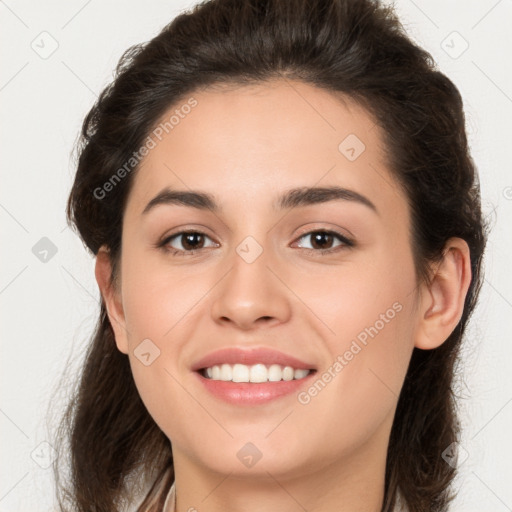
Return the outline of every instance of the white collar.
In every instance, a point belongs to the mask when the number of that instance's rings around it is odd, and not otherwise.
[[[175,488],[175,483],[174,481],[166,498],[163,509],[163,512],[175,512],[176,505]]]

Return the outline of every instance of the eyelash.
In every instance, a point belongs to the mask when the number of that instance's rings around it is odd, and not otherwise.
[[[355,243],[342,234],[335,231],[318,229],[320,230],[309,231],[300,235],[298,240],[310,235],[322,233],[323,234],[333,235],[341,241],[342,245],[328,249],[315,249],[301,248],[309,254],[322,255],[327,255],[338,251],[348,247],[348,248],[353,247]],[[180,236],[188,234],[196,234],[208,237],[205,233],[199,231],[191,230],[189,231],[182,231],[167,237],[156,245],[156,247],[164,251],[164,253],[169,253],[173,256],[192,256],[203,249],[197,249],[185,251],[183,250],[167,248],[167,245],[171,240]]]

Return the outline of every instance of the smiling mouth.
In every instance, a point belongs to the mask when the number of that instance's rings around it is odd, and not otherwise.
[[[225,363],[220,365],[216,365],[198,370],[201,376],[207,379],[212,380],[239,383],[258,383],[300,380],[317,371],[313,369],[296,369],[290,366],[284,366],[277,364],[268,365],[262,364],[247,365],[241,364],[229,364]]]

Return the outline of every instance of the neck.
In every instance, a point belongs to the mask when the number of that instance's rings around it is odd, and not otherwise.
[[[383,428],[380,436],[372,438],[366,445],[326,466],[325,464],[314,467],[314,462],[307,461],[302,468],[294,468],[293,474],[262,467],[254,466],[250,473],[240,474],[233,471],[223,474],[197,464],[197,459],[190,459],[173,444],[174,466],[175,464],[176,512],[193,512],[203,510],[210,512],[224,512],[228,510],[235,512],[266,512],[270,510],[279,510],[285,512],[380,512],[383,505],[385,477],[385,467],[389,429]]]

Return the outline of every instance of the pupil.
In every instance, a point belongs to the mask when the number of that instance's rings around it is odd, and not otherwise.
[[[189,233],[184,235],[186,242],[182,245],[186,248],[192,249],[196,249],[197,245],[194,244],[193,240],[196,236],[197,237],[203,236],[198,233]],[[192,244],[190,243],[192,240]]]
[[[333,236],[327,233],[316,233],[313,238],[314,238],[314,244],[312,245],[317,245],[319,240],[320,242],[320,248],[326,248],[322,246],[325,245],[325,237],[327,237],[329,239],[333,238],[331,237]],[[324,239],[324,243],[322,243],[322,239]]]

